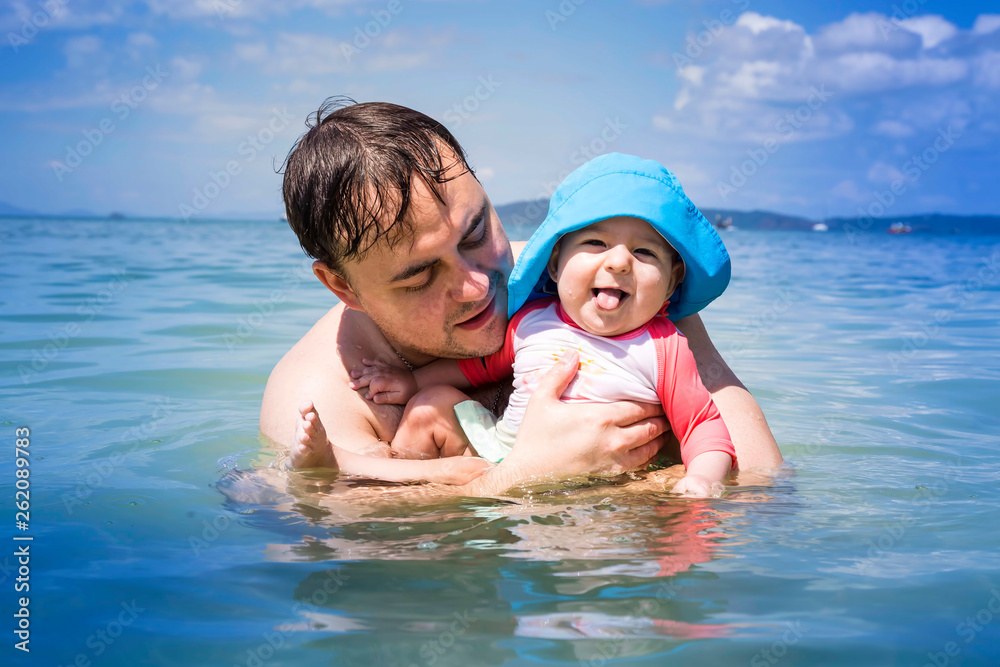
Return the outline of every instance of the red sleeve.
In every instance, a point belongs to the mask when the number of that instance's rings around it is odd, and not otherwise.
[[[496,352],[484,357],[465,359],[458,360],[459,367],[466,378],[473,386],[480,386],[501,381],[511,376],[513,371],[515,353],[514,344],[514,337],[517,327],[527,314],[534,311],[547,306],[553,302],[554,298],[544,298],[531,301],[520,309],[509,322],[503,346]]]
[[[694,357],[690,350],[686,339],[666,317],[655,317],[649,330],[654,340],[657,353],[658,375],[657,392],[671,426],[680,443],[682,459],[686,467],[698,454],[709,451],[722,451],[731,455],[734,469],[737,463],[735,451],[729,432],[710,394],[701,381]]]

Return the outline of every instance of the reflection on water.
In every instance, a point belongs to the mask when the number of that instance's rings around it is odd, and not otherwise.
[[[350,636],[356,632],[422,637],[482,632],[542,640],[570,641],[564,645],[581,661],[642,656],[664,643],[763,633],[761,624],[712,622],[726,608],[722,599],[709,606],[686,598],[685,588],[715,577],[699,566],[733,557],[741,542],[742,507],[768,499],[758,488],[734,487],[725,506],[702,500],[679,500],[664,491],[684,473],[681,467],[584,484],[579,482],[499,499],[457,499],[429,487],[395,485],[287,471],[279,464],[251,471],[231,470],[217,485],[234,510],[253,513],[246,521],[273,534],[295,533],[293,539],[271,539],[265,554],[270,561],[337,563],[336,568],[310,573],[295,589],[301,620],[284,628]],[[475,650],[482,664],[492,664],[489,657]],[[434,652],[433,640],[420,647]],[[391,658],[384,650],[379,660]]]

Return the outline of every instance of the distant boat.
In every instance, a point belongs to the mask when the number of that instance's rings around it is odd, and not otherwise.
[[[112,220],[124,220],[126,216],[123,214],[119,212],[113,212],[109,214],[108,218]]]
[[[830,228],[824,223],[820,222],[813,225],[811,230],[818,232],[827,232]]]
[[[719,230],[735,230],[736,228],[733,224],[732,216],[728,216],[724,219],[722,219],[721,214],[716,214],[715,219],[714,226]]]
[[[912,233],[913,230],[912,227],[902,222],[897,221],[891,224],[887,231],[890,234],[907,234]]]

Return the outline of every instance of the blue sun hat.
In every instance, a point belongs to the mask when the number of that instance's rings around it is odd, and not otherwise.
[[[519,256],[510,276],[508,309],[510,317],[529,300],[552,294],[547,265],[556,241],[564,235],[608,218],[626,216],[643,219],[653,226],[679,253],[685,264],[684,278],[670,299],[668,316],[673,322],[698,312],[723,293],[730,280],[731,266],[729,255],[718,233],[685,194],[676,176],[657,162],[619,153],[611,153],[592,159],[571,173],[553,193],[546,218],[532,236]]]

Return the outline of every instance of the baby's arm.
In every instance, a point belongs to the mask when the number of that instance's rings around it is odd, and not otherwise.
[[[449,359],[443,359],[432,362],[412,372],[408,370],[373,359],[362,359],[363,368],[350,371],[353,380],[348,384],[352,389],[357,390],[368,387],[365,398],[379,404],[393,404],[404,405],[420,390],[433,385],[448,385],[462,390],[472,386],[460,369],[458,361]]]
[[[296,468],[322,467],[339,469],[343,473],[397,482],[424,481],[448,484],[463,485],[475,479],[491,466],[488,462],[478,457],[460,456],[419,460],[384,458],[363,455],[338,447],[329,441],[326,430],[314,406],[309,402],[299,407],[300,417],[296,429],[296,435],[291,454],[291,464]]]
[[[676,483],[672,491],[686,496],[699,497],[720,497],[723,488],[721,483],[732,468],[732,457],[726,452],[713,450],[704,452],[694,457],[687,466],[685,477]]]
[[[658,393],[669,421],[681,445],[681,452],[687,471],[686,476],[674,486],[673,491],[690,496],[716,496],[721,494],[721,483],[735,465],[735,452],[730,435],[709,393],[700,380],[694,358],[689,349],[685,338],[676,332],[676,328],[664,319],[656,322],[656,340],[660,379]]]

